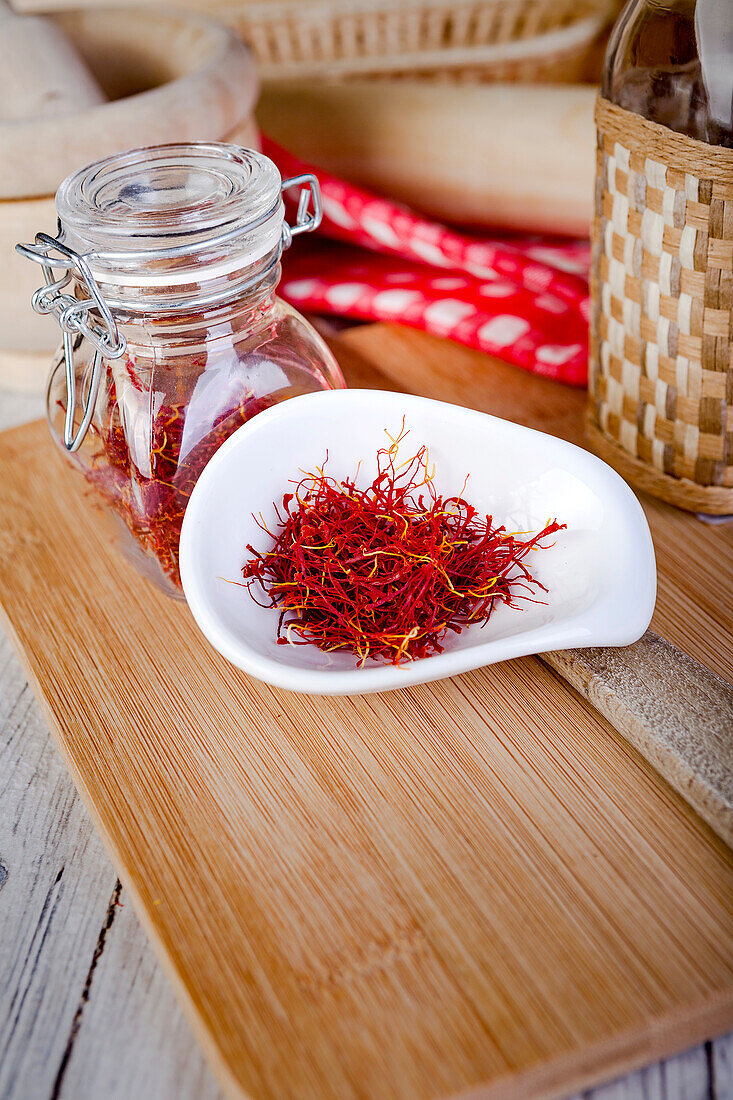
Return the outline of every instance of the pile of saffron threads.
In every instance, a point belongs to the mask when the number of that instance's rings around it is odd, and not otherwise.
[[[482,516],[462,496],[444,497],[436,492],[425,446],[409,460],[398,465],[398,449],[407,433],[403,427],[401,434],[377,454],[377,475],[367,489],[359,489],[353,480],[335,481],[320,468],[304,476],[276,509],[277,529],[272,533],[260,519],[260,526],[274,540],[270,550],[261,552],[248,545],[251,556],[242,568],[245,585],[259,604],[254,588],[266,595],[269,607],[280,609],[277,644],[316,645],[320,650],[353,652],[361,665],[369,659],[396,664],[442,652],[446,636],[469,625],[486,623],[496,606],[530,600],[546,588],[532,576],[524,560],[548,538],[566,526],[554,521],[526,541],[493,524],[491,515]]]

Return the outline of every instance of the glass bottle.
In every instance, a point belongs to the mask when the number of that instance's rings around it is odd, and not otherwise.
[[[605,60],[602,93],[611,102],[672,130],[714,145],[733,147],[733,0],[629,0],[612,32]]]
[[[316,227],[320,207],[317,183],[311,176],[283,183],[274,164],[262,154],[221,143],[160,146],[118,154],[84,168],[63,182],[56,195],[60,232],[56,239],[41,234],[21,251],[43,264],[47,285],[35,295],[34,307],[56,315],[64,332],[64,345],[49,378],[47,409],[52,434],[116,518],[123,549],[143,573],[179,597],[178,546],[182,521],[191,491],[206,462],[230,434],[264,408],[296,395],[345,385],[337,364],[323,340],[306,320],[276,296],[282,250],[293,234]],[[309,215],[304,194],[295,227],[285,224],[282,189],[297,182],[310,187],[316,210]]]

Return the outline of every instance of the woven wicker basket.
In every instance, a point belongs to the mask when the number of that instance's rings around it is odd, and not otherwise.
[[[598,168],[593,244],[589,430],[592,447],[634,485],[688,510],[718,514],[733,514],[733,151],[712,147],[645,120],[601,99],[597,104]]]
[[[570,80],[579,77],[588,52],[612,13],[614,0],[428,0],[259,0],[253,3],[219,2],[208,7],[236,28],[254,49],[263,81],[359,77],[418,76],[435,79]]]

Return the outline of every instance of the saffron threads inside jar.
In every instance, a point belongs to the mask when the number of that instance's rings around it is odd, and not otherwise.
[[[377,454],[377,476],[366,489],[359,489],[353,480],[336,481],[325,473],[325,465],[306,475],[282,499],[275,532],[260,524],[273,540],[270,550],[260,551],[248,544],[249,557],[242,570],[245,585],[255,600],[259,589],[280,613],[277,644],[314,645],[322,650],[353,653],[363,665],[368,659],[396,664],[442,652],[449,632],[460,633],[466,625],[484,625],[498,605],[516,606],[548,590],[533,577],[525,561],[531,550],[541,549],[549,537],[566,527],[554,520],[538,533],[524,540],[494,524],[491,515],[483,516],[461,495],[444,498],[435,489],[426,446],[405,462],[398,464],[398,450],[407,433],[404,426],[399,436]]]
[[[148,387],[140,379],[134,359],[126,355],[121,367],[116,365],[118,384],[108,369],[105,415],[90,426],[90,458],[84,474],[101,498],[120,517],[141,548],[154,557],[166,577],[180,590],[179,545],[182,521],[193,487],[208,461],[232,432],[275,401],[253,395],[238,376],[226,386],[218,386],[216,405],[199,408],[188,392],[181,392],[181,401],[166,399],[157,404]],[[195,357],[188,357],[180,375],[187,377],[197,367]],[[127,401],[118,402],[119,379],[123,377]],[[123,423],[123,409],[130,409],[129,423]]]

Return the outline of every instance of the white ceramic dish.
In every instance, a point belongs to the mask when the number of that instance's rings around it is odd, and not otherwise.
[[[651,620],[656,594],[656,568],[650,533],[641,507],[626,483],[610,468],[583,449],[549,436],[482,413],[427,399],[390,392],[345,390],[306,395],[272,407],[235,432],[206,466],[192,494],[183,525],[179,560],[184,592],[197,623],[212,645],[235,665],[259,679],[295,691],[332,695],[381,691],[439,679],[510,658],[564,648],[628,644],[640,638]],[[273,502],[280,500],[300,471],[321,465],[328,449],[328,472],[337,478],[354,475],[361,460],[359,483],[371,483],[378,449],[401,428],[403,416],[410,433],[404,444],[406,459],[426,442],[436,466],[436,488],[448,496],[460,490],[469,472],[466,499],[512,530],[537,531],[555,517],[569,527],[532,560],[532,573],[548,587],[547,604],[528,604],[522,609],[499,607],[485,627],[474,627],[447,639],[446,652],[397,667],[373,663],[357,668],[355,656],[341,653],[326,654],[311,646],[276,646],[278,611],[258,607],[245,588],[226,582],[239,580],[248,542],[265,550],[268,538],[256,525],[253,513],[274,520]]]

